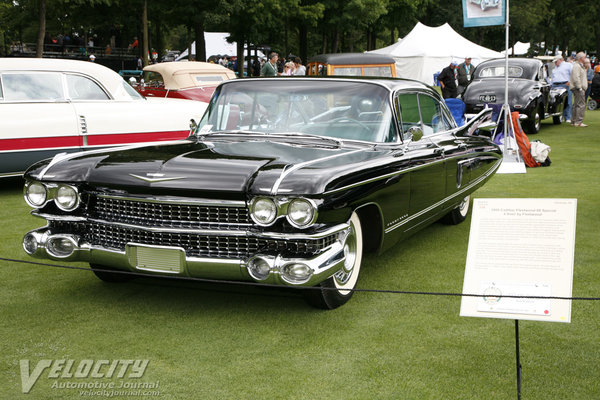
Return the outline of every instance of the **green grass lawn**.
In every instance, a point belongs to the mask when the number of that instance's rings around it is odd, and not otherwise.
[[[46,369],[28,395],[22,393],[19,360],[30,360],[30,371],[41,359],[105,360],[150,359],[144,377],[133,381],[159,382],[158,399],[516,399],[514,321],[459,317],[460,298],[358,292],[349,303],[334,311],[320,311],[308,307],[296,292],[246,287],[143,279],[124,284],[105,284],[89,272],[0,261],[0,336],[0,399],[79,399],[81,390],[53,388],[53,384],[64,382],[114,382],[118,387],[120,379],[51,379]],[[526,174],[495,175],[474,197],[578,198],[573,296],[600,297],[600,266],[598,246],[600,215],[600,111],[586,113],[587,129],[544,122],[541,133],[533,137],[551,146],[551,167],[528,169]],[[571,324],[522,321],[520,325],[524,399],[600,399],[600,302],[581,301],[573,303]],[[359,288],[447,292],[462,291],[470,219],[456,227],[436,223],[380,256],[365,257]],[[22,198],[21,179],[0,180],[0,257],[30,260],[21,249],[22,234],[43,224],[43,220],[32,218]]]

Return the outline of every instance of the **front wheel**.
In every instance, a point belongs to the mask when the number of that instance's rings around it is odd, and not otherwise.
[[[597,109],[598,105],[596,100],[592,99],[589,99],[587,106],[588,106],[588,110],[592,111]]]
[[[351,298],[359,276],[361,267],[363,248],[363,239],[360,219],[356,213],[353,213],[350,219],[350,231],[345,239],[344,250],[345,261],[342,269],[332,276],[318,285],[316,289],[308,289],[302,291],[307,302],[314,307],[322,309],[334,309],[344,304]]]
[[[469,210],[470,204],[470,194],[461,201],[462,202],[442,218],[442,222],[446,224],[452,225],[456,225],[461,223],[467,218]]]
[[[96,264],[90,264],[93,273],[101,280],[105,282],[115,283],[122,282],[126,282],[131,280],[135,278],[135,276],[127,273],[124,271],[117,270],[112,268]]]

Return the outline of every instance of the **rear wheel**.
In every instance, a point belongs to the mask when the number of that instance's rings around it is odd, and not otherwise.
[[[108,267],[96,264],[89,264],[94,274],[101,280],[105,282],[115,283],[120,282],[126,282],[131,280],[135,278],[135,276],[127,273],[124,271],[118,270]]]
[[[592,110],[590,111],[596,110],[598,106],[597,101],[593,99],[589,99],[587,106],[588,106],[588,110]]]
[[[302,291],[307,302],[314,307],[324,309],[334,309],[344,304],[351,298],[359,276],[361,267],[363,247],[363,239],[360,219],[356,213],[353,213],[350,220],[350,231],[345,241],[344,250],[345,260],[343,268],[334,275],[317,286],[318,289],[308,289]]]
[[[442,218],[442,222],[451,225],[456,225],[462,223],[467,217],[469,212],[470,202],[470,194],[463,199],[459,205],[452,210]]]

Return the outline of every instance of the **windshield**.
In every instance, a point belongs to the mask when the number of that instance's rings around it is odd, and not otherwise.
[[[375,142],[393,142],[397,138],[388,99],[388,91],[379,85],[359,81],[353,82],[280,78],[271,80],[234,81],[220,87],[215,94],[198,128],[200,134],[225,131],[247,131],[271,134],[284,134],[288,133],[314,135],[345,139]]]

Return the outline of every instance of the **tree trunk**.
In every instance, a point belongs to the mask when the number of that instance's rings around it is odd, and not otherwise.
[[[327,53],[327,35],[325,31],[322,34],[322,49],[321,53]]]
[[[244,49],[245,39],[243,40],[238,40],[236,44],[237,48],[237,69],[239,79],[244,77]]]
[[[36,47],[36,58],[42,58],[43,54],[44,46],[44,41],[46,25],[46,0],[40,0],[39,8],[38,31]]]
[[[144,0],[142,14],[142,29],[143,37],[142,58],[144,67],[149,64],[148,56],[149,52],[149,45],[148,40],[149,36],[148,33],[148,29],[147,0]]]
[[[308,61],[307,56],[308,58],[308,31],[306,25],[302,22],[299,27],[299,56],[302,60],[305,65]]]
[[[195,47],[193,50],[192,47],[193,42],[192,35],[192,28],[189,26],[187,26],[187,30],[188,50],[188,60],[193,62],[194,58],[193,51],[195,54]]]
[[[196,61],[206,61],[207,57],[206,51],[206,47],[204,33],[204,22],[202,18],[197,21],[195,28],[196,55]]]
[[[339,30],[336,28],[334,32],[334,37],[332,45],[332,53],[337,53],[338,51],[339,43],[340,39]]]

